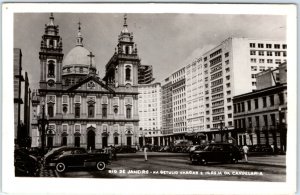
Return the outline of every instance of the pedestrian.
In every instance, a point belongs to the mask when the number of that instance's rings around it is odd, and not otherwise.
[[[243,149],[245,160],[247,163],[248,161],[248,151],[249,149],[247,145],[245,145],[244,144]]]
[[[275,149],[274,144],[275,143],[271,144],[271,146],[273,154],[275,153]]]
[[[117,160],[116,149],[115,147],[111,146],[112,158],[113,160]]]
[[[147,147],[144,147],[144,153],[145,161],[147,161]]]

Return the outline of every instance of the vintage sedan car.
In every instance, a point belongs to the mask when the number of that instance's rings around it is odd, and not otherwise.
[[[209,162],[227,162],[236,163],[243,158],[243,153],[239,151],[237,147],[232,144],[226,143],[213,143],[208,145],[202,150],[197,150],[192,153],[191,156],[190,161],[191,159],[192,164],[199,163],[205,165]]]
[[[54,168],[59,172],[64,172],[67,168],[72,167],[79,167],[96,168],[96,169],[101,171],[105,169],[106,165],[110,163],[109,158],[109,154],[103,153],[89,153],[85,148],[81,148],[76,147],[72,148],[66,148],[57,154],[47,159],[47,166],[50,167]]]

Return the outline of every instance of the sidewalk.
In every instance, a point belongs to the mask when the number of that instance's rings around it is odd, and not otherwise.
[[[257,155],[255,156],[248,156],[248,164],[264,165],[269,166],[273,166],[286,167],[286,156],[284,155],[263,155],[259,156]],[[147,152],[147,156],[150,157],[189,157],[189,153],[174,153],[156,152]],[[128,158],[144,158],[144,153],[142,152],[138,152],[134,153],[118,153],[117,155],[117,159]],[[240,160],[242,161],[238,161],[241,163],[246,163],[244,159]]]

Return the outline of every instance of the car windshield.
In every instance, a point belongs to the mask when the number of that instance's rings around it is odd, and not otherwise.
[[[219,145],[209,145],[207,146],[202,150],[207,151],[222,151],[223,149],[223,147]]]
[[[46,154],[45,153],[45,158],[52,154],[56,151],[57,151],[63,148],[67,148],[64,146],[62,147],[55,148],[50,151]]]

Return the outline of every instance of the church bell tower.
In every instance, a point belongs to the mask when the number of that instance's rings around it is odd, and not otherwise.
[[[40,63],[40,89],[52,89],[50,88],[61,89],[62,87],[62,62],[63,58],[62,47],[62,40],[59,34],[59,30],[58,25],[54,25],[54,18],[53,13],[51,13],[48,24],[45,25],[45,31],[42,37],[39,55]]]
[[[128,31],[127,19],[127,15],[125,13],[124,17],[124,21],[123,28],[118,38],[118,42],[117,47],[114,54],[111,59],[106,66],[106,74],[104,79],[108,85],[113,85],[116,87],[137,87],[138,83],[138,68],[140,65],[140,60],[137,51],[136,43],[135,45],[133,39],[133,34]]]

